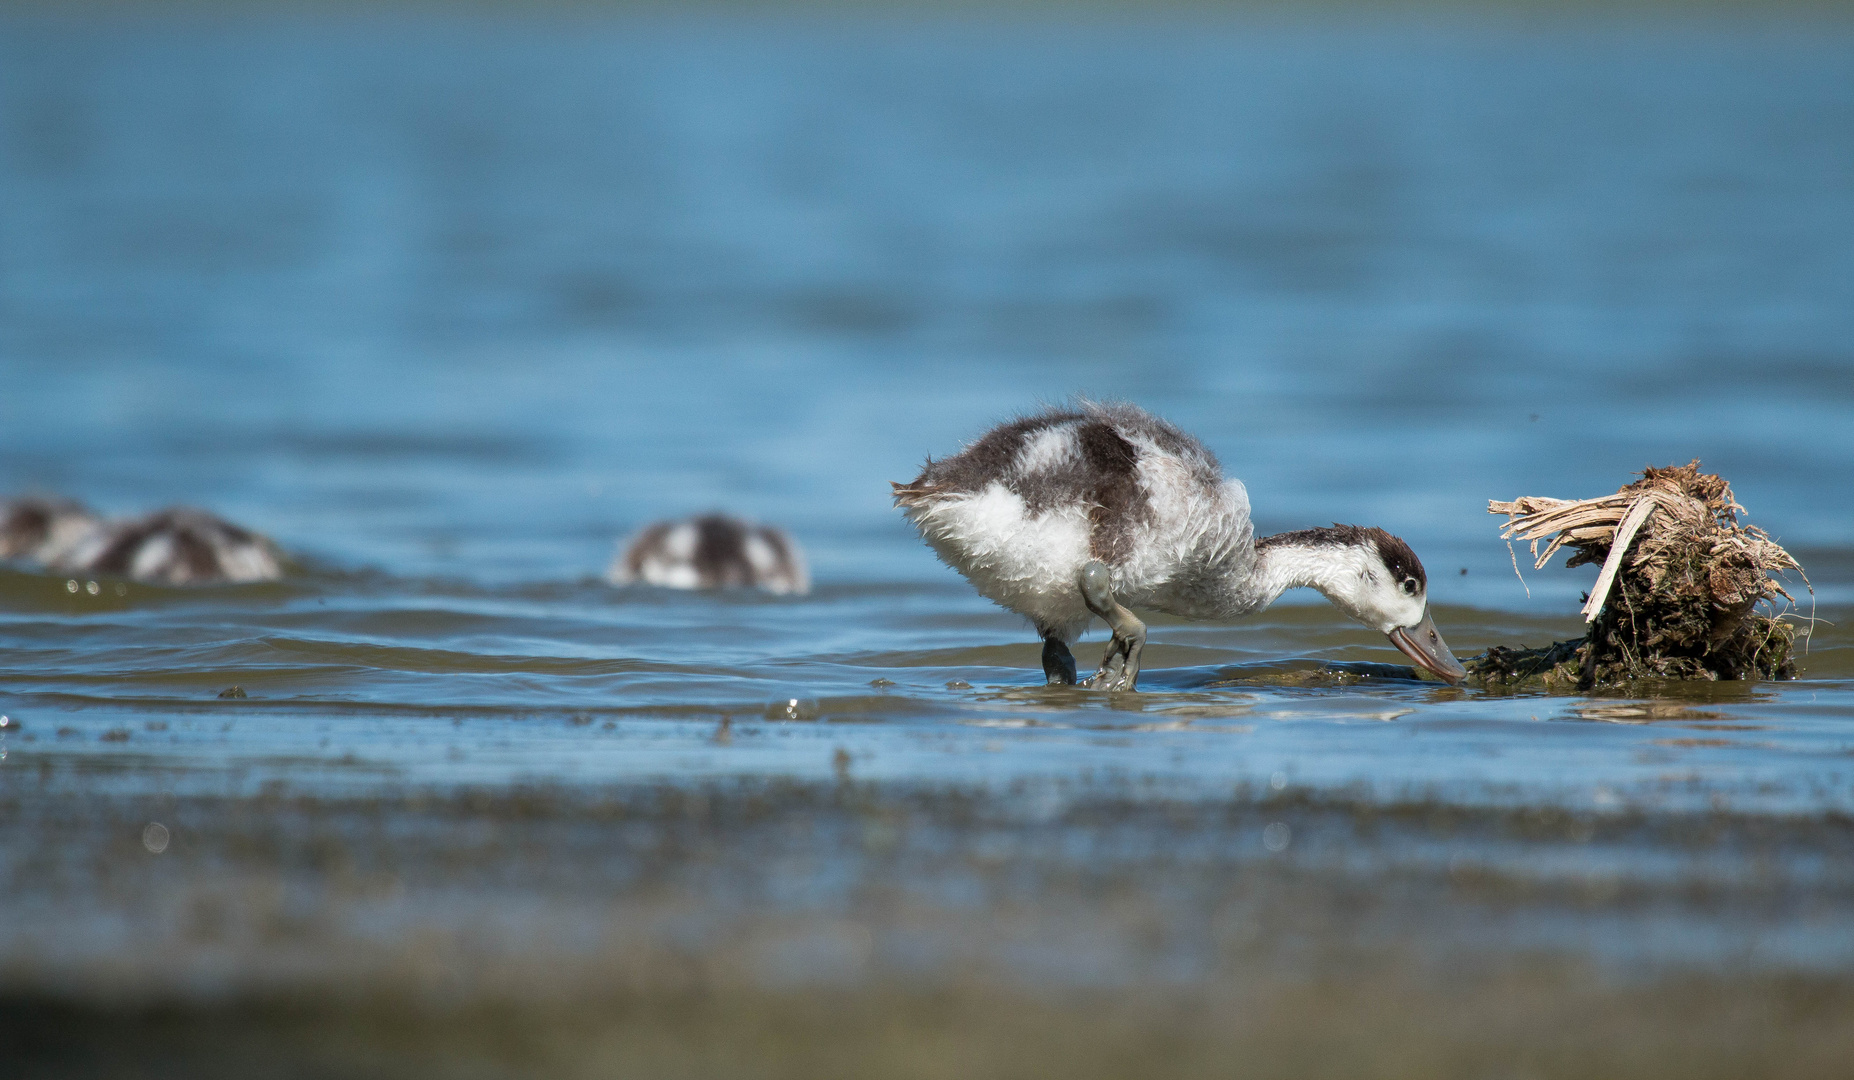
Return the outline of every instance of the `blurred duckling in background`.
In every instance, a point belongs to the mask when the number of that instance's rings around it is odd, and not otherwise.
[[[47,565],[60,558],[100,526],[103,521],[76,501],[55,497],[28,496],[9,500],[0,500],[0,559],[17,559]]]
[[[25,559],[55,573],[130,579],[151,584],[174,586],[275,581],[282,577],[282,556],[272,541],[201,510],[183,507],[167,508],[139,518],[104,521],[73,501],[58,499],[26,498],[0,502],[0,557]]]
[[[198,509],[174,506],[139,518],[104,523],[49,566],[59,572],[121,577],[163,586],[276,581],[282,577],[281,556],[273,543],[266,538]]]
[[[809,577],[800,547],[782,529],[711,513],[681,521],[661,521],[645,527],[628,540],[607,571],[607,579],[618,586],[637,583],[677,589],[759,588],[778,595],[803,595],[809,591]]]

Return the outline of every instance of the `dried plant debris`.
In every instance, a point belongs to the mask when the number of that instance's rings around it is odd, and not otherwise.
[[[1617,686],[1636,679],[1755,680],[1794,678],[1796,623],[1774,609],[1778,598],[1793,605],[1793,598],[1776,575],[1802,567],[1761,529],[1738,522],[1743,509],[1722,477],[1701,472],[1697,459],[1686,466],[1644,469],[1639,480],[1610,495],[1582,501],[1526,496],[1510,502],[1490,501],[1488,512],[1507,516],[1502,538],[1530,541],[1535,568],[1541,568],[1563,547],[1571,551],[1566,567],[1594,564],[1602,567],[1582,612],[1589,627],[1585,637],[1537,649],[1492,648],[1466,665],[1485,686],[1511,686],[1530,681],[1552,690],[1587,690]],[[1770,602],[1768,612],[1756,610],[1762,601]]]

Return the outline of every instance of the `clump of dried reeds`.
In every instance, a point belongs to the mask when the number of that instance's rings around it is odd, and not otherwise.
[[[1601,569],[1582,612],[1589,627],[1586,637],[1540,649],[1493,648],[1467,666],[1487,684],[1501,685],[1538,677],[1551,689],[1590,689],[1642,678],[1707,679],[1777,679],[1794,677],[1795,625],[1777,615],[1756,612],[1759,601],[1794,600],[1774,575],[1801,568],[1792,556],[1761,529],[1738,522],[1743,509],[1722,477],[1700,472],[1697,459],[1685,466],[1644,469],[1639,480],[1610,495],[1581,501],[1526,496],[1509,502],[1489,501],[1489,512],[1507,516],[1502,538],[1530,541],[1535,568],[1542,568],[1562,547],[1572,549],[1566,567],[1600,563]]]

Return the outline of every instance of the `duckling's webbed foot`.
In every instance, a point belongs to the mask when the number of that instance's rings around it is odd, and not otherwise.
[[[1113,634],[1097,673],[1083,684],[1091,688],[1109,690],[1135,690],[1140,668],[1140,659],[1148,629],[1136,616],[1113,598],[1111,576],[1104,564],[1097,560],[1088,563],[1081,571],[1079,583],[1084,601],[1091,612],[1105,621]]]
[[[1076,664],[1072,655],[1066,644],[1060,638],[1046,635],[1043,639],[1042,663],[1047,685],[1054,686],[1060,685],[1067,686],[1076,684],[1078,680]]]

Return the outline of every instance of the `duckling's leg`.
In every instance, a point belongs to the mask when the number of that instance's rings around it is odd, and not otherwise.
[[[1043,640],[1042,662],[1047,685],[1075,685],[1077,681],[1077,671],[1074,659],[1066,644],[1058,637],[1052,634],[1045,634]]]
[[[1112,690],[1135,690],[1140,667],[1140,658],[1147,635],[1146,625],[1113,598],[1110,574],[1104,564],[1097,560],[1088,563],[1081,572],[1079,582],[1084,601],[1091,612],[1104,620],[1112,631],[1112,637],[1097,673],[1084,684],[1090,688]]]

